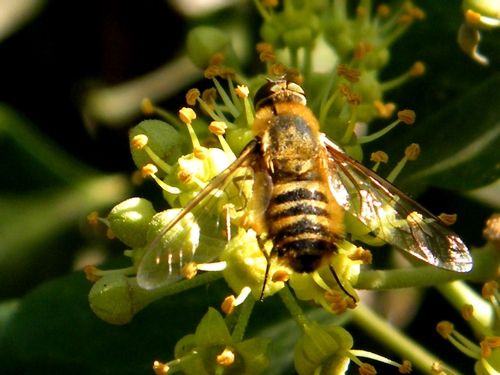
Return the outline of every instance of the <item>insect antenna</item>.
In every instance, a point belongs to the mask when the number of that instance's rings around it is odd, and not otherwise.
[[[329,268],[335,280],[342,291],[353,300],[353,301],[356,305],[357,301],[356,298],[346,290],[338,276],[334,269],[330,264],[329,267]]]

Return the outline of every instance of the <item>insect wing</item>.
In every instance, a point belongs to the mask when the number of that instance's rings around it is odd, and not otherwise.
[[[332,142],[324,136],[324,143],[329,155],[329,168],[330,188],[335,199],[346,211],[354,216],[362,223],[367,226],[373,235],[394,246],[432,265],[457,272],[469,272],[472,267],[472,260],[468,248],[454,232],[442,224],[438,218],[377,174],[349,157]]]
[[[190,262],[202,263],[210,261],[216,258],[224,248],[227,242],[226,223],[227,216],[223,210],[224,203],[232,202],[232,197],[227,195],[229,190],[238,195],[244,194],[239,183],[231,186],[237,176],[243,176],[243,180],[249,178],[249,168],[242,168],[250,163],[254,155],[255,142],[251,142],[242,152],[239,157],[220,174],[214,178],[182,209],[170,210],[157,214],[153,220],[151,240],[147,246],[138,266],[137,277],[139,286],[146,289],[152,289],[167,285],[181,279],[184,273],[184,267]],[[240,200],[246,199],[239,196]]]

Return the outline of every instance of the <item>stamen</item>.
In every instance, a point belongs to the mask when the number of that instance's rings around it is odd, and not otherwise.
[[[391,102],[387,103],[383,103],[383,102],[379,100],[375,100],[373,104],[377,112],[379,117],[383,118],[387,118],[391,117],[393,113],[396,108],[395,104]]]
[[[398,119],[402,122],[408,125],[414,124],[416,116],[414,111],[413,110],[405,109],[407,110],[402,110],[398,112]]]
[[[409,160],[416,160],[418,157],[420,153],[420,149],[419,145],[414,143],[409,146],[405,149],[405,155],[397,164],[389,174],[386,179],[390,182],[392,183],[397,177],[401,172],[404,167]]]
[[[193,106],[195,105],[197,101],[200,96],[201,95],[199,90],[195,88],[191,88],[186,94],[185,98],[188,105]]]
[[[221,305],[221,311],[222,311],[227,315],[231,315],[234,310],[235,305],[234,304],[235,299],[234,295],[228,295],[224,300]]]
[[[375,164],[372,168],[373,171],[377,171],[381,163],[387,163],[389,158],[387,154],[383,151],[379,150],[380,151],[373,152],[370,157],[370,161],[375,162]]]
[[[142,167],[141,172],[143,177],[150,177],[154,179],[155,181],[162,189],[171,194],[179,194],[181,193],[180,189],[177,188],[167,184],[155,175],[158,171],[158,168],[153,164],[146,164],[146,165]]]
[[[216,362],[220,365],[225,367],[229,366],[233,364],[235,360],[235,354],[232,350],[227,347],[226,347],[222,353],[216,357]]]
[[[167,375],[170,369],[168,365],[160,362],[158,361],[154,361],[153,365],[153,369],[156,375]]]

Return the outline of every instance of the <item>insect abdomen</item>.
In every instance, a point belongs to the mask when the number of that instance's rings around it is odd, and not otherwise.
[[[330,201],[328,192],[324,191],[324,185],[321,181],[307,180],[275,182],[270,203],[266,214],[269,227],[269,235],[273,242],[273,253],[283,260],[296,272],[311,272],[317,269],[323,260],[337,250],[336,242],[340,236],[339,224],[333,216],[329,207]]]

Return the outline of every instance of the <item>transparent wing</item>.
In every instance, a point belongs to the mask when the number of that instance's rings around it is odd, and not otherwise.
[[[138,284],[144,289],[154,289],[174,282],[183,277],[183,268],[190,262],[202,263],[210,261],[216,258],[224,248],[227,241],[227,217],[223,208],[224,203],[232,202],[233,197],[243,201],[241,185],[251,183],[251,168],[242,168],[250,165],[255,155],[256,142],[251,142],[242,152],[239,157],[220,174],[211,180],[207,186],[203,189],[182,209],[168,210],[155,216],[152,224],[154,234],[146,248],[138,266],[137,275]]]
[[[405,251],[426,262],[438,267],[458,272],[469,272],[472,267],[472,260],[468,248],[454,232],[442,224],[438,218],[377,174],[350,158],[333,143],[324,136],[323,141],[329,155],[330,188],[335,198],[342,207],[370,229],[373,235],[401,250]]]

